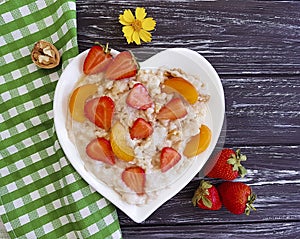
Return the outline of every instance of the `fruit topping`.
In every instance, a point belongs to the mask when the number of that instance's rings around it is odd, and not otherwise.
[[[106,96],[101,96],[103,97],[98,97],[91,100],[86,103],[84,107],[85,116],[92,122],[97,126],[106,130],[107,131],[110,129],[114,112],[115,105],[113,101],[110,97]]]
[[[211,141],[211,135],[212,137],[211,131],[207,126],[202,124],[200,128],[200,133],[194,136],[192,136],[188,143],[187,143],[183,153],[186,157],[193,157],[205,151],[209,145]]]
[[[107,79],[114,80],[119,80],[128,78],[132,77],[136,75],[139,68],[138,64],[135,59],[131,52],[127,51],[123,51],[118,54],[109,65],[107,69],[106,68],[105,76]]]
[[[145,110],[151,107],[153,103],[153,101],[150,96],[147,90],[144,86],[144,85],[140,83],[136,83],[130,91],[126,99],[126,102],[129,106],[134,108],[137,109]]]
[[[198,98],[198,93],[196,88],[188,81],[183,78],[179,77],[173,77],[164,81],[162,91],[166,93],[171,93],[176,92],[182,96],[184,98],[191,104],[193,104],[197,102]]]
[[[157,115],[157,119],[162,120],[175,120],[181,118],[182,118],[187,115],[187,111],[185,106],[180,98],[174,98],[167,103],[167,104],[162,107]]]
[[[148,122],[142,118],[139,118],[135,120],[132,127],[130,129],[130,135],[131,139],[144,139],[148,137],[153,133],[153,129],[151,124],[152,123]]]
[[[132,161],[134,158],[134,150],[127,144],[128,138],[130,139],[129,133],[122,124],[118,121],[112,127],[111,131],[110,138],[112,149],[115,155],[120,159],[124,161]]]
[[[161,172],[165,172],[172,168],[174,166],[180,161],[181,157],[181,156],[176,150],[171,147],[164,147],[161,152],[160,159],[160,164]]]
[[[79,87],[74,90],[70,98],[69,103],[69,107],[70,113],[73,119],[74,120],[80,122],[84,122],[86,118],[84,112],[84,106],[87,99],[97,92],[97,88],[96,84],[88,84]]]
[[[105,163],[110,165],[114,165],[115,163],[115,157],[112,150],[110,142],[107,139],[103,138],[97,138],[95,139],[94,139],[87,145],[86,150],[87,155],[91,158],[95,160],[101,161]]]
[[[144,169],[138,166],[133,166],[125,169],[122,174],[122,179],[125,184],[132,190],[138,194],[136,195],[142,196],[145,192],[145,187],[146,177]]]
[[[111,62],[113,58],[108,49],[108,44],[104,47],[100,45],[95,45],[91,47],[85,59],[83,66],[83,73],[87,75],[99,73],[104,71],[108,66]]]

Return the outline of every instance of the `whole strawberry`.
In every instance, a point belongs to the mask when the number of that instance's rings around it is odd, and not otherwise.
[[[246,156],[241,154],[239,148],[236,152],[233,150],[228,148],[224,148],[219,152],[213,160],[215,163],[214,167],[213,167],[207,175],[208,177],[213,178],[218,178],[226,180],[233,180],[237,178],[239,176],[244,177],[248,171],[241,165],[241,161],[246,161]]]
[[[256,210],[252,204],[255,200],[256,196],[253,192],[252,194],[252,189],[247,185],[241,182],[233,182],[227,181],[229,182],[224,182],[220,184],[217,188],[222,202],[223,204],[231,213],[236,214],[240,214],[244,213],[249,216],[251,209]]]
[[[193,197],[192,200],[194,206],[198,206],[199,208],[211,210],[218,210],[220,209],[222,205],[220,199],[219,194],[215,186],[206,181],[202,180],[199,186],[195,192]]]

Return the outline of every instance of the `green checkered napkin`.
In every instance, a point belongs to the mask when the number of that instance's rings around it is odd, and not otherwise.
[[[0,0],[0,141],[0,215],[5,227],[11,238],[120,238],[121,233],[116,211],[113,205],[91,188],[74,170],[66,158],[56,136],[53,121],[53,98],[56,85],[62,69],[68,64],[69,60],[78,54],[76,24],[76,8],[75,1],[61,0],[56,1],[48,0],[29,1],[17,0],[4,1]],[[39,69],[31,61],[30,54],[35,42],[42,39],[51,42],[57,47],[61,55],[62,65],[52,70]]]

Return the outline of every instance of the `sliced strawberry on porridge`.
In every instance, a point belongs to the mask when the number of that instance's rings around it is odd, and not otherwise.
[[[123,181],[126,185],[128,187],[135,192],[140,196],[142,196],[145,192],[146,175],[144,169],[138,166],[133,166],[125,169],[122,174],[122,179]]]
[[[185,106],[180,98],[174,98],[171,100],[165,105],[161,108],[157,116],[157,119],[162,120],[175,120],[181,118],[182,118],[187,115],[187,111]]]
[[[118,54],[113,60],[106,70],[105,74],[105,78],[112,80],[120,80],[132,77],[136,75],[138,71],[139,67],[139,66],[131,52],[127,51],[123,51]]]
[[[142,118],[139,118],[135,120],[132,127],[130,129],[130,133],[131,139],[144,139],[150,136],[153,132],[153,128],[150,122],[147,121]]]
[[[149,108],[153,105],[153,101],[150,96],[147,90],[144,85],[140,83],[136,83],[130,91],[126,99],[126,103],[131,107],[135,108],[136,109],[145,110]]]
[[[85,114],[86,117],[92,122],[99,127],[104,129],[107,131],[110,129],[114,112],[115,105],[113,101],[110,97],[106,96],[101,96],[103,97],[98,97],[91,100],[86,103],[84,108]]]
[[[113,58],[108,49],[108,44],[104,47],[100,45],[95,45],[89,50],[88,54],[85,59],[83,67],[83,72],[87,75],[99,73],[104,71],[108,66],[111,62]]]
[[[170,147],[164,147],[161,152],[160,159],[160,167],[162,172],[166,172],[167,171],[177,164],[180,161],[181,157],[181,156],[174,148]]]
[[[86,150],[87,155],[91,158],[95,160],[101,161],[105,163],[110,165],[114,165],[115,163],[115,157],[111,147],[110,141],[104,138],[98,138],[94,139],[87,145]]]

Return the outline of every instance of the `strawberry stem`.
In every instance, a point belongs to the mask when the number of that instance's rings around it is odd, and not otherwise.
[[[106,54],[110,53],[109,46],[108,48],[109,44],[110,43],[106,43],[105,47],[104,45],[103,45],[99,42],[94,42],[95,45],[98,45],[102,47],[103,48],[103,52]]]
[[[243,177],[247,174],[247,170],[241,165],[241,161],[246,161],[247,159],[246,155],[241,154],[240,149],[237,149],[235,154],[232,154],[230,158],[227,161],[227,163],[232,165],[233,167],[233,171],[238,171],[239,175],[242,177]]]
[[[212,186],[209,182],[202,180],[201,180],[200,184],[196,191],[195,192],[194,197],[193,195],[192,202],[194,206],[196,206],[200,200],[201,200],[204,205],[209,208],[213,207],[212,206],[212,202],[206,197],[210,194],[209,193],[208,189],[212,187]]]
[[[109,43],[107,42],[104,49],[104,53],[108,54],[107,53],[109,52],[109,48],[108,47]]]
[[[252,205],[256,199],[257,195],[256,197],[256,194],[252,193],[248,196],[248,200],[246,204],[245,213],[247,216],[250,215],[251,210],[257,211],[256,210],[256,208]]]

